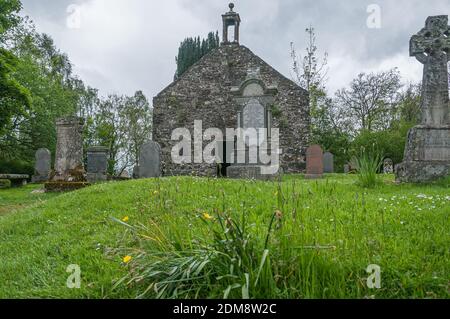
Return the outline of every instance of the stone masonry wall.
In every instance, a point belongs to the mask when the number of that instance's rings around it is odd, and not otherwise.
[[[236,128],[238,108],[233,101],[231,90],[232,86],[239,86],[246,78],[248,70],[259,68],[261,77],[266,86],[274,85],[278,87],[278,91],[273,108],[273,122],[272,126],[280,129],[280,143],[283,153],[280,159],[284,172],[302,172],[305,168],[305,153],[308,145],[310,122],[308,95],[307,91],[301,88],[278,72],[244,46],[233,44],[222,46],[206,55],[177,80],[170,85],[154,98],[153,136],[155,141],[161,145],[162,153],[162,171],[164,175],[183,175],[216,176],[217,170],[216,165],[201,164],[175,165],[171,159],[171,149],[177,142],[171,140],[172,131],[177,128],[184,127],[188,128],[193,136],[194,120],[203,120],[203,130],[214,127],[224,130],[226,128]],[[205,146],[211,141],[203,141]]]

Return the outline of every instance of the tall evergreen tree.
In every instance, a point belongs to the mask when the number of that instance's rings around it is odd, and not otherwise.
[[[209,33],[206,39],[201,39],[199,36],[195,38],[190,37],[185,39],[180,45],[178,52],[178,56],[176,58],[177,70],[175,75],[175,79],[179,78],[188,68],[194,64],[199,60],[205,55],[214,49],[220,46],[220,42],[217,30],[216,33],[212,32]]]

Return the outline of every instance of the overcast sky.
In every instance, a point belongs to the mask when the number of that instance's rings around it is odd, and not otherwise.
[[[142,89],[150,99],[171,82],[176,68],[175,57],[180,42],[187,36],[206,36],[209,31],[222,30],[221,14],[227,12],[229,1],[215,0],[22,0],[25,14],[30,16],[40,32],[45,32],[52,36],[58,48],[67,53],[74,65],[76,74],[90,86],[98,88],[103,96],[109,93],[131,94]],[[246,46],[287,77],[291,78],[290,41],[295,42],[298,51],[303,53],[306,43],[305,28],[312,24],[316,29],[319,51],[329,53],[329,75],[328,88],[330,92],[347,85],[359,72],[385,70],[397,66],[406,81],[421,81],[422,67],[414,58],[408,57],[409,38],[423,27],[426,17],[430,15],[450,14],[450,0],[347,0],[343,1],[327,0],[235,0],[235,9],[242,18],[240,43]],[[375,3],[381,10],[380,28],[369,28],[367,23],[368,17],[377,17],[367,7]],[[67,12],[73,12],[74,7],[81,13],[78,26],[76,16]]]

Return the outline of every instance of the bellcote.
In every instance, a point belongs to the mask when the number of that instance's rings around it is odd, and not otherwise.
[[[223,34],[222,43],[223,45],[230,44],[239,44],[239,29],[241,20],[239,14],[233,11],[234,7],[234,6],[233,2],[229,4],[230,11],[222,15],[223,23]],[[229,31],[230,27],[234,27],[234,36],[231,40],[229,37],[231,34],[230,35],[228,31]]]

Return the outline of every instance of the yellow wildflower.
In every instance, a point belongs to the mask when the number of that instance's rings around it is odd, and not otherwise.
[[[132,257],[128,255],[123,258],[123,263],[124,263],[128,264],[132,259]]]
[[[204,213],[203,216],[204,219],[211,220],[213,219],[213,217],[207,213]]]
[[[122,220],[124,222],[128,222],[129,220],[129,216],[125,216]]]

